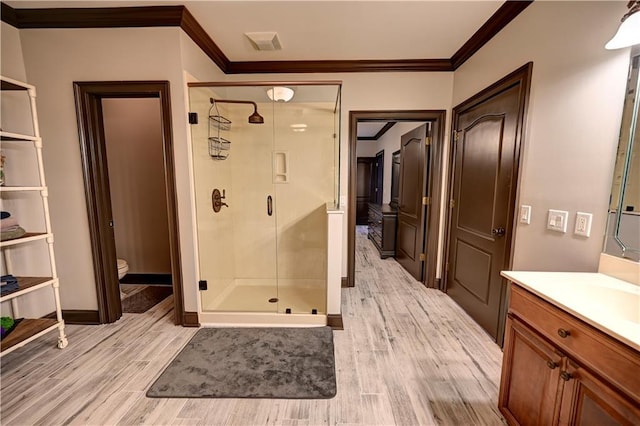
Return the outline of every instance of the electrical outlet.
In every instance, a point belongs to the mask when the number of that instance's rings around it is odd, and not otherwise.
[[[564,233],[566,233],[567,227],[568,212],[564,211],[549,209],[548,214],[547,229],[548,229]]]
[[[588,237],[590,236],[591,225],[592,221],[592,214],[588,213],[578,212],[576,214],[576,220],[574,232],[577,235]]]
[[[531,206],[527,205],[521,205],[519,219],[520,223],[526,224],[530,224],[531,216]]]

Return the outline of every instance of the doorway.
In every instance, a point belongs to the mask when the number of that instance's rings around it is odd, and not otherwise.
[[[447,294],[452,298],[502,346],[506,314],[506,280],[500,276],[500,271],[510,266],[520,150],[533,63],[529,63],[453,109],[452,127],[453,131],[450,165],[451,172],[449,193],[450,205],[447,245],[447,257],[445,269]]]
[[[165,81],[149,81],[145,82],[78,82],[74,83],[85,188],[90,229],[93,262],[98,300],[98,314],[100,323],[112,323],[122,316],[122,305],[117,271],[114,221],[107,155],[103,101],[137,98],[158,99],[161,119],[162,156],[156,159],[162,162],[160,169],[165,183],[162,208],[166,211],[166,220],[171,281],[174,298],[174,323],[178,325],[186,325],[183,304],[178,234],[177,209],[173,152],[169,83]]]
[[[418,110],[416,111],[350,111],[349,116],[349,164],[348,219],[347,230],[348,234],[347,265],[347,274],[345,286],[351,287],[355,285],[356,214],[357,174],[357,150],[358,138],[357,131],[359,123],[386,121],[391,123],[416,122],[416,126],[421,122],[430,124],[432,130],[430,155],[428,160],[429,166],[429,172],[420,183],[423,197],[429,195],[429,201],[421,207],[426,212],[421,216],[424,221],[424,229],[430,229],[435,231],[425,234],[426,241],[424,247],[424,260],[420,260],[423,272],[421,281],[428,287],[439,288],[437,265],[437,258],[440,200],[442,185],[441,171],[445,110]],[[390,177],[393,173],[393,157],[391,151],[388,156],[390,163]],[[391,201],[395,202],[395,197],[391,196]],[[389,185],[389,192],[394,185]]]
[[[357,157],[357,168],[356,172],[357,176],[356,204],[357,208],[356,217],[356,225],[367,225],[368,217],[368,206],[369,202],[373,202],[373,192],[372,183],[374,158],[370,157]]]

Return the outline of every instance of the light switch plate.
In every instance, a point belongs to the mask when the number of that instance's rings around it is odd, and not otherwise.
[[[591,226],[592,220],[592,214],[588,213],[580,212],[576,212],[576,220],[574,234],[589,237],[590,235]]]
[[[547,229],[553,230],[559,232],[566,233],[567,229],[568,212],[564,211],[549,209],[548,214]]]
[[[521,205],[519,219],[520,223],[526,224],[530,224],[531,218],[531,206],[527,205]]]

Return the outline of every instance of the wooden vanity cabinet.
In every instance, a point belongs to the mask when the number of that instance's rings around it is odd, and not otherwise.
[[[506,327],[503,365],[499,397],[499,408],[507,421],[511,425],[640,425],[640,356],[637,351],[603,333],[515,284],[511,284],[511,298]]]

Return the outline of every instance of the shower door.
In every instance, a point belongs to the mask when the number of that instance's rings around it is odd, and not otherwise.
[[[249,104],[210,103],[210,98],[222,100],[237,99],[252,101],[238,88],[216,88],[192,87],[190,91],[190,111],[198,113],[198,124],[191,124],[194,185],[196,208],[200,291],[202,312],[278,312],[276,221],[274,193],[271,164],[274,147],[273,124],[273,106],[269,103],[258,104],[258,111],[264,118],[264,124],[249,124],[247,119],[253,109]],[[226,146],[217,145],[222,140]],[[221,120],[226,126],[220,126]]]

